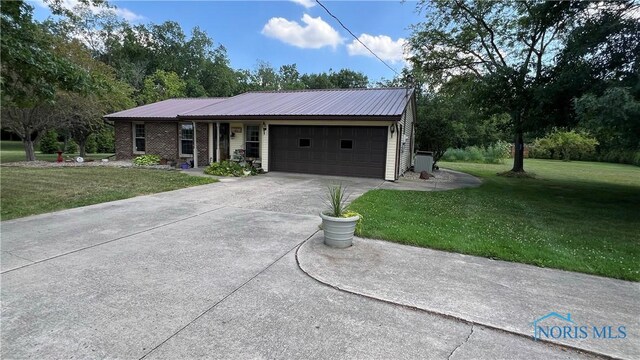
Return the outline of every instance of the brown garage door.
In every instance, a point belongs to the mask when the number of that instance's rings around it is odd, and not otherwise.
[[[269,145],[270,149],[269,170],[278,171],[332,175],[384,178],[385,172],[387,137],[387,127],[301,126],[293,126],[271,125],[269,131]]]

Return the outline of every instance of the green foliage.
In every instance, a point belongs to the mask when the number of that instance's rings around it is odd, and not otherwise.
[[[472,146],[461,149],[449,148],[442,157],[442,161],[486,163],[489,164],[500,164],[504,163],[504,160],[510,157],[510,149],[511,145],[508,143],[500,141],[486,147],[482,147]]]
[[[186,97],[186,83],[175,73],[162,70],[158,70],[144,80],[144,85],[139,98],[139,104],[147,104],[172,98]]]
[[[40,152],[47,154],[53,154],[57,152],[60,148],[58,141],[58,135],[55,130],[48,131],[41,137],[39,145]]]
[[[0,142],[0,163],[4,164],[8,163],[25,161],[25,151],[23,143],[20,141],[3,141]],[[57,153],[51,154],[46,154],[36,151],[35,156],[38,161],[56,162],[57,158]],[[89,155],[85,159],[99,160],[108,157],[114,153],[98,153]],[[69,153],[65,153],[65,156],[78,155]],[[59,143],[61,150],[62,148],[62,143]]]
[[[204,171],[205,174],[220,176],[230,176],[239,177],[246,176],[245,173],[246,172],[250,173],[247,175],[256,175],[258,174],[257,170],[253,167],[249,165],[243,166],[238,163],[233,161],[225,160],[225,161],[210,164]]]
[[[629,88],[613,87],[606,90],[602,96],[597,96],[593,94],[587,94],[575,100],[575,110],[579,121],[579,125],[595,136],[600,145],[599,150],[606,151],[636,150],[640,149],[640,101],[634,98]]]
[[[70,61],[63,55],[56,52],[55,47],[58,40],[47,28],[33,19],[33,7],[24,1],[19,0],[3,2],[0,8],[1,14],[1,35],[0,39],[1,67],[0,81],[2,107],[13,106],[20,108],[28,108],[44,102],[51,102],[58,88],[74,91],[83,91],[88,89],[88,81],[86,72],[81,68]],[[4,127],[7,119],[3,118]]]
[[[342,69],[336,73],[332,69],[328,73],[324,72],[315,74],[305,74],[300,77],[300,81],[303,83],[305,88],[312,89],[344,88],[364,88],[368,86],[369,82],[367,76],[362,73],[347,69]]]
[[[0,213],[3,221],[15,218],[111,201],[216,182],[217,180],[209,178],[192,176],[175,171],[166,171],[135,168],[91,167],[75,168],[37,168],[3,167],[0,173],[2,188],[0,195]]]
[[[89,136],[86,141],[85,148],[86,153],[96,153],[97,151],[97,143],[95,134],[93,134]]]
[[[104,126],[101,130],[94,134],[96,143],[96,151],[99,153],[115,153],[115,139],[114,128],[111,126]]]
[[[525,159],[527,168],[536,174],[537,179],[501,177],[496,175],[509,169],[508,165],[461,163],[441,163],[441,167],[467,172],[483,179],[481,187],[439,192],[378,190],[369,191],[351,204],[349,208],[364,215],[366,219],[363,237],[383,239],[401,243],[536,265],[582,272],[640,282],[640,248],[638,244],[638,230],[640,223],[640,168],[625,165],[585,162],[565,162],[530,159]]]
[[[346,209],[346,204],[349,196],[346,193],[346,188],[341,184],[336,184],[327,186],[326,202],[330,209],[324,214],[331,216],[336,217],[345,217]]]
[[[612,150],[604,151],[599,153],[596,158],[597,161],[610,162],[615,163],[630,164],[640,166],[640,150],[620,150],[614,149]]]
[[[596,139],[587,134],[574,131],[565,131],[555,130],[546,136],[535,140],[530,147],[529,157],[533,158],[550,159],[559,159],[567,161],[574,160],[586,160],[593,159],[595,149],[598,144]]]
[[[356,223],[355,232],[354,232],[356,236],[361,236],[363,235],[364,225],[364,217],[360,214],[357,212],[350,210],[346,210],[342,215],[343,218],[347,218],[351,217],[358,216],[358,219]]]
[[[67,142],[66,147],[64,150],[64,152],[68,154],[72,154],[77,153],[78,149],[78,145],[77,144],[73,139],[69,139]]]
[[[483,155],[485,160],[484,163],[497,164],[503,163],[505,159],[509,158],[511,154],[511,144],[503,141],[498,141],[496,143],[486,147]]]
[[[463,148],[474,145],[479,146],[487,146],[508,137],[506,132],[510,117],[505,114],[486,115],[479,104],[474,91],[475,81],[471,76],[458,76],[452,78],[440,88],[438,93],[425,96],[419,96],[417,100],[417,113],[416,144],[418,149],[432,151],[434,152],[434,159],[436,163],[448,148]]]
[[[133,164],[139,166],[148,166],[157,165],[159,164],[161,159],[160,156],[156,155],[140,155],[142,156],[138,156],[133,159]]]
[[[640,30],[639,22],[626,14],[639,10],[636,2],[631,1],[605,2],[594,12],[589,2],[543,2],[422,0],[418,6],[424,10],[425,21],[414,26],[414,32],[409,40],[414,68],[423,77],[429,88],[437,89],[458,76],[469,76],[475,78],[474,91],[478,106],[487,114],[509,114],[509,127],[517,141],[521,143],[524,133],[552,126],[571,126],[574,119],[572,99],[581,96],[593,86],[637,80]],[[518,150],[514,159],[513,171],[523,171],[522,152]]]

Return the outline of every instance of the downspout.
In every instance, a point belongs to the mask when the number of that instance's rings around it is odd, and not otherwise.
[[[395,172],[394,176],[395,180],[394,181],[399,179],[400,156],[400,148],[402,139],[401,136],[400,128],[398,125],[398,120],[394,125],[396,128],[395,133],[397,134],[396,137],[396,146],[395,167]]]
[[[218,120],[216,123],[216,162],[220,162],[220,123]]]
[[[208,122],[208,151],[209,163],[211,164],[213,161],[213,124],[212,122]]]
[[[192,121],[193,127],[193,159],[194,165],[193,163],[193,168],[198,168],[198,160],[197,141],[196,124],[198,124],[194,121]]]

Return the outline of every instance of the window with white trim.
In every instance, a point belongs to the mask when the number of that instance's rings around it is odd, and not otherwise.
[[[133,129],[132,128],[133,137],[133,153],[144,153],[146,148],[145,135],[145,123],[132,123]]]
[[[249,158],[260,158],[259,149],[259,126],[255,125],[246,125],[246,133],[245,156]]]
[[[180,143],[180,157],[188,157],[193,156],[194,131],[193,123],[180,123],[179,141]]]

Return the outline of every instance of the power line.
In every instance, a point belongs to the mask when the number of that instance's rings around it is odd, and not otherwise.
[[[342,23],[340,19],[333,14],[327,7],[318,0],[315,0],[317,4],[318,4],[332,17],[357,41],[374,56],[399,77],[400,75],[397,71],[381,58],[374,52],[365,44],[349,29]]]

